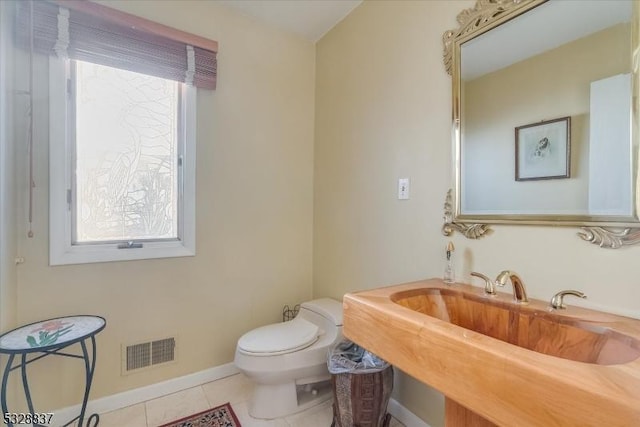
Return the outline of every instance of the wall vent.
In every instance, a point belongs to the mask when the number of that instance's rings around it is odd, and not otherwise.
[[[122,346],[122,373],[125,374],[151,367],[157,365],[176,361],[176,337],[168,338]]]

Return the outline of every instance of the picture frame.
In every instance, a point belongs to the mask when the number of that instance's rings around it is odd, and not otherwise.
[[[515,128],[515,181],[521,181],[570,178],[570,150],[571,128],[571,116],[554,119],[520,126]]]

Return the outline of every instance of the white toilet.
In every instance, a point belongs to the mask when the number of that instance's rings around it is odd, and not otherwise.
[[[332,396],[330,377],[327,367],[327,358],[329,349],[342,338],[342,304],[334,299],[323,298],[302,303],[298,315],[291,321],[260,327],[244,334],[238,341],[235,356],[235,364],[254,384],[253,395],[249,403],[249,414],[255,418],[269,419],[281,417],[301,411],[328,399]]]

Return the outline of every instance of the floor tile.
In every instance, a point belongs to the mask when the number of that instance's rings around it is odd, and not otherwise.
[[[213,407],[229,402],[233,404],[248,401],[251,395],[253,386],[250,380],[243,374],[237,374],[202,385],[202,387],[209,404]]]
[[[281,418],[272,420],[266,420],[256,419],[250,416],[248,412],[248,402],[240,402],[242,403],[233,404],[232,407],[238,418],[238,420],[243,427],[291,427],[285,420]]]
[[[157,427],[162,424],[194,414],[225,403],[230,402],[234,411],[243,427],[330,427],[332,420],[332,399],[296,414],[273,420],[262,420],[251,417],[248,412],[248,403],[253,386],[251,382],[242,374],[237,374],[219,380],[166,396],[111,412],[100,415],[100,427]],[[405,427],[402,423],[393,418],[389,427]]]
[[[139,404],[127,407],[114,411],[106,413],[100,415],[99,426],[102,427],[120,427],[124,426],[131,427],[147,427],[145,404],[141,403]]]
[[[153,427],[203,411],[211,407],[203,391],[202,387],[198,386],[184,391],[165,396],[146,402],[147,424],[149,427]]]
[[[392,417],[391,421],[389,425],[389,427],[406,427],[401,422]]]
[[[333,416],[332,407],[332,399],[327,401],[296,414],[284,418],[291,427],[327,427],[331,425]]]

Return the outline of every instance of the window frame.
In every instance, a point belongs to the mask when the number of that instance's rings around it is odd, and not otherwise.
[[[179,111],[182,126],[179,130],[179,137],[183,142],[178,144],[180,163],[178,190],[178,239],[148,240],[133,241],[134,246],[123,248],[122,241],[82,243],[74,244],[72,240],[73,232],[72,210],[75,203],[71,199],[73,180],[73,127],[76,117],[71,117],[73,106],[71,86],[71,60],[50,56],[49,61],[49,226],[49,265],[59,265],[194,256],[195,252],[195,194],[196,162],[195,158],[196,138],[196,87],[183,84]]]

